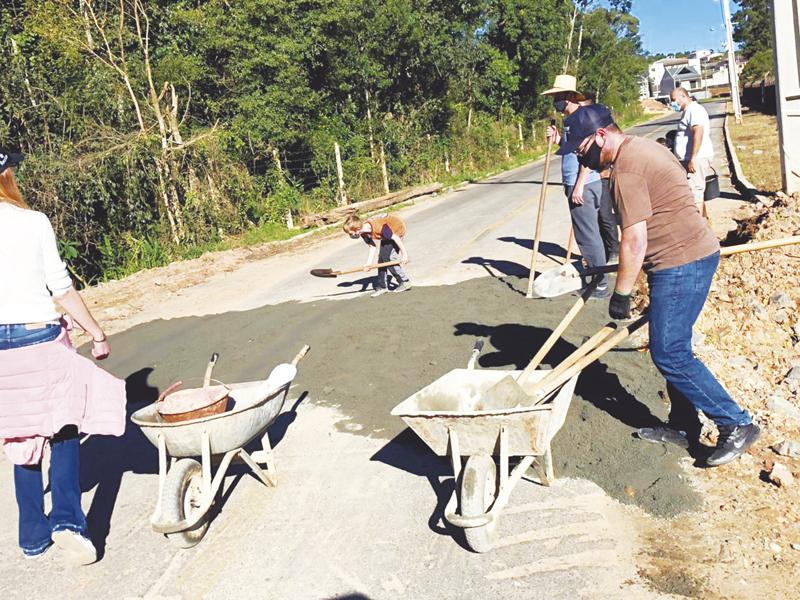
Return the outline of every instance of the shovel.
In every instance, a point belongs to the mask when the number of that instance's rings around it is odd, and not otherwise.
[[[310,274],[317,277],[328,278],[334,278],[341,275],[356,273],[366,270],[371,270],[379,268],[395,266],[402,263],[399,261],[390,261],[351,269],[341,270],[336,270],[328,268],[311,269]]]
[[[578,263],[558,266],[541,273],[534,283],[534,292],[540,297],[545,298],[556,297],[580,289],[582,277],[614,272],[618,271],[618,265],[610,265],[588,269],[580,272],[576,266]],[[800,243],[800,235],[777,239],[720,248],[720,256],[728,256],[740,253],[779,247]]]

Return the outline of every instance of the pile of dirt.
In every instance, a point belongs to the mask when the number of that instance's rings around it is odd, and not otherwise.
[[[655,582],[666,572],[690,574],[694,581],[704,581],[707,587],[698,597],[791,597],[796,595],[796,575],[800,567],[800,506],[797,501],[798,483],[779,486],[770,481],[770,473],[777,462],[796,477],[800,475],[800,445],[792,446],[791,442],[800,442],[800,320],[797,310],[800,303],[800,246],[736,255],[723,260],[697,328],[701,335],[696,352],[737,401],[748,409],[762,428],[762,437],[748,453],[725,467],[694,471],[694,479],[704,493],[704,518],[682,517],[674,521],[669,529],[657,528],[652,535],[660,547],[652,552],[647,571]],[[767,240],[800,234],[800,195],[793,198],[779,195],[751,210],[751,217],[742,220],[738,231],[730,236],[729,243]],[[716,432],[708,431],[710,444]]]
[[[227,383],[264,378],[273,364],[290,359],[305,342],[313,348],[300,367],[297,394],[306,389],[312,402],[335,406],[349,417],[335,426],[342,431],[385,439],[410,454],[430,452],[416,436],[406,431],[402,421],[389,415],[394,406],[450,370],[465,365],[476,337],[487,341],[479,361],[481,368],[518,369],[526,365],[575,300],[570,296],[549,300],[529,300],[524,298],[525,280],[483,278],[449,286],[417,288],[405,293],[340,302],[288,303],[249,311],[148,323],[116,335],[112,341],[115,351],[106,365],[117,375],[131,378],[130,400],[152,401],[159,391],[177,379],[201,375],[210,352],[217,351],[221,358],[213,376]],[[555,439],[553,449],[557,477],[577,476],[594,481],[624,503],[635,503],[654,515],[669,516],[699,506],[699,497],[686,480],[679,463],[681,451],[639,441],[631,435],[636,428],[653,424],[664,417],[663,382],[645,352],[613,351],[581,374],[567,421]],[[553,365],[563,359],[607,321],[605,302],[592,302],[579,316],[566,337],[554,347],[545,362]],[[440,467],[443,474],[449,470],[443,457]],[[323,445],[308,452],[324,452]]]

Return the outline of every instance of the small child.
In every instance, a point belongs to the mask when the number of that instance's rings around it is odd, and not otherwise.
[[[377,253],[377,262],[381,263],[399,260],[402,264],[408,262],[408,254],[403,241],[407,226],[399,216],[391,214],[383,214],[371,218],[364,221],[355,215],[351,215],[345,222],[343,226],[344,231],[353,239],[362,238],[369,246],[369,253],[365,268],[376,263],[375,259]],[[370,296],[377,297],[387,292],[387,272],[391,272],[392,276],[398,281],[398,287],[393,291],[398,292],[406,291],[411,288],[409,279],[400,265],[379,268],[374,293]]]

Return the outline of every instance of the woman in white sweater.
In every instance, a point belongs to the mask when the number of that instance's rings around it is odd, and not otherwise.
[[[93,339],[92,355],[97,359],[105,358],[111,352],[104,333],[75,289],[59,254],[52,226],[44,214],[30,209],[19,192],[13,169],[24,158],[19,154],[9,154],[0,149],[0,362],[4,359],[3,354],[19,348],[53,341],[62,334],[61,315],[54,306],[54,299]],[[79,465],[79,442],[77,426],[67,425],[50,438],[51,452],[50,484],[53,508],[47,517],[44,512],[41,464],[14,465],[15,492],[19,509],[19,543],[26,558],[38,557],[54,544],[66,550],[73,562],[88,564],[96,560],[96,550],[88,538],[86,520],[80,504]]]

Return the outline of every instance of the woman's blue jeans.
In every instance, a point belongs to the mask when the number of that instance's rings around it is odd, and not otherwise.
[[[19,510],[19,544],[25,554],[31,556],[41,553],[50,545],[52,532],[67,529],[86,535],[87,525],[81,506],[81,494],[79,478],[79,436],[76,426],[67,426],[51,439],[50,484],[52,507],[49,517],[44,513],[44,491],[41,464],[33,466],[14,465],[14,475],[16,498]],[[61,331],[60,325],[49,325],[41,329],[29,330],[22,325],[0,325],[0,351],[47,342],[56,339]]]
[[[701,411],[719,426],[738,426],[752,423],[752,417],[736,403],[718,381],[692,351],[692,328],[705,303],[712,280],[719,263],[720,256],[718,252],[707,257],[681,266],[648,273],[650,291],[649,324],[650,350],[653,361],[668,383],[684,397],[697,410]]]

